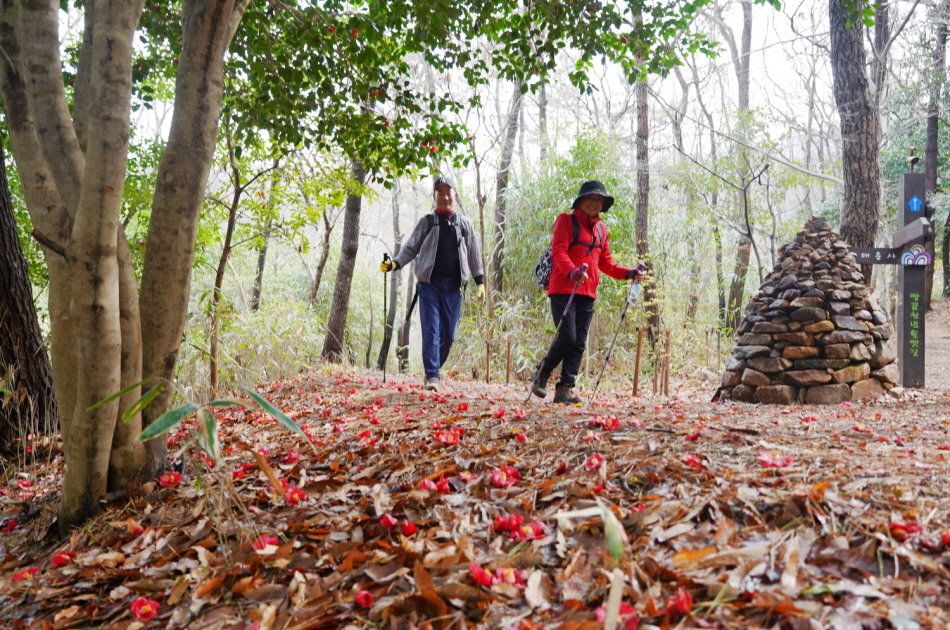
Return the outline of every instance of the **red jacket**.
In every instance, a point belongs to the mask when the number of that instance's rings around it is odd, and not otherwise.
[[[571,214],[564,213],[558,216],[554,226],[551,244],[552,259],[554,264],[548,286],[548,295],[563,294],[570,294],[575,284],[567,277],[570,272],[584,263],[588,264],[587,274],[588,278],[586,282],[577,287],[576,294],[596,298],[600,270],[618,280],[624,280],[633,269],[614,263],[610,252],[607,226],[598,218],[592,219],[580,210],[575,209]],[[571,215],[576,216],[579,226],[578,237],[574,245],[570,246],[573,239]],[[596,243],[596,247],[590,247],[590,243]],[[598,223],[602,224],[598,227],[594,227]]]

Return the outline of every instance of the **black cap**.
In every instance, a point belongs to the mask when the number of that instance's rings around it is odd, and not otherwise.
[[[614,202],[614,198],[607,194],[604,184],[595,180],[590,180],[585,182],[581,185],[577,196],[572,204],[571,208],[576,208],[579,201],[584,197],[592,195],[598,195],[603,197],[604,201],[602,211],[607,212]]]
[[[449,177],[444,175],[440,175],[435,177],[433,181],[433,192],[437,192],[440,186],[444,185],[448,186],[454,190],[456,189],[454,181]]]

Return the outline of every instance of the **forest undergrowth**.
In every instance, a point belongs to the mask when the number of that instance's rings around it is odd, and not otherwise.
[[[670,398],[603,391],[592,405],[560,406],[526,398],[522,387],[449,380],[438,394],[421,390],[417,378],[327,366],[258,390],[306,431],[311,444],[257,408],[216,408],[222,456],[214,462],[195,446],[196,422],[190,418],[167,434],[170,470],[128,494],[109,497],[100,516],[62,541],[50,536],[62,472],[61,444],[35,437],[30,464],[8,465],[0,497],[0,615],[11,628],[498,628],[950,628],[950,462],[950,399],[945,392],[917,391],[831,407],[775,407],[710,403],[711,382],[676,383]]]

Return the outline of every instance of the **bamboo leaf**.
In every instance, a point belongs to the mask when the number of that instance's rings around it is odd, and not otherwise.
[[[260,407],[276,419],[282,424],[293,432],[301,436],[305,439],[315,448],[306,433],[291,419],[274,405],[255,392],[247,388],[242,388]]]
[[[148,425],[137,438],[140,441],[147,441],[169,430],[189,415],[199,409],[199,406],[192,403],[171,410],[167,412]]]
[[[136,388],[147,383],[154,381],[158,377],[150,377],[129,385],[115,393],[97,402],[84,410],[87,412],[91,412],[121,397]],[[156,388],[160,388],[166,383],[163,381],[156,386]]]
[[[162,387],[162,383],[148,390],[145,394],[120,416],[121,421],[126,422],[138,414],[154,400],[161,391]]]

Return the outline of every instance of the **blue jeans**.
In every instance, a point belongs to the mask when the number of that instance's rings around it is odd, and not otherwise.
[[[560,324],[563,315],[564,320],[548,354],[543,361],[543,369],[548,372],[552,371],[561,363],[561,371],[557,386],[574,387],[582,358],[586,348],[588,332],[594,311],[594,299],[584,295],[575,295],[566,314],[564,310],[570,298],[569,295],[556,294],[549,297],[553,319],[556,326]]]
[[[461,313],[462,297],[460,282],[446,282],[434,279],[429,283],[419,282],[417,286],[422,334],[422,358],[426,377],[440,377],[440,367],[445,363],[454,341],[457,324]]]

